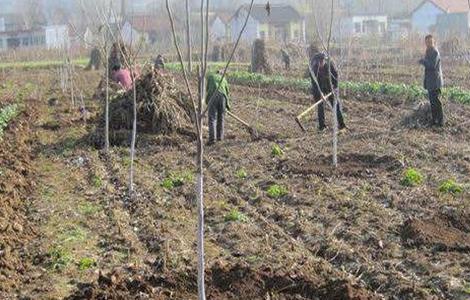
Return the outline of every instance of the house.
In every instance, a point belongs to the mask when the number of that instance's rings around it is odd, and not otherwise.
[[[394,18],[389,20],[388,29],[388,37],[393,40],[400,40],[408,37],[411,31],[411,20],[407,18]]]
[[[231,16],[228,14],[218,12],[220,13],[214,13],[214,14],[210,23],[211,23],[210,28],[210,33],[213,40],[218,41],[230,41],[231,39]]]
[[[41,46],[45,44],[45,31],[38,27],[28,29],[24,27],[24,24],[20,23],[21,18],[19,15],[8,13],[10,14],[2,14],[0,17],[0,50],[15,49],[21,47],[26,47]]]
[[[439,16],[447,14],[465,13],[469,11],[469,4],[467,0],[424,0],[412,11],[411,15],[412,29],[417,32],[424,33],[435,32],[438,19]]]
[[[45,37],[45,44],[48,49],[67,49],[70,45],[69,30],[67,25],[52,25],[44,27]]]
[[[461,38],[468,38],[470,31],[470,16],[469,12],[461,12],[459,13],[451,13],[438,15],[436,25],[436,30],[439,36],[440,37],[447,40],[448,39],[456,37]]]
[[[294,8],[289,5],[271,5],[271,10],[269,15],[264,5],[254,5],[252,12],[248,20],[247,27],[241,39],[247,42],[250,42],[258,38],[266,40],[273,40],[281,42],[306,42],[306,37],[305,18]],[[240,7],[232,18],[230,23],[231,29],[231,41],[236,41],[245,22],[249,9],[249,5],[244,5]]]
[[[341,34],[345,36],[355,36],[378,35],[385,35],[388,29],[388,16],[381,14],[365,14],[363,15],[354,15],[347,17],[341,19],[340,30]]]
[[[0,32],[0,52],[8,49],[12,49],[28,47],[38,47],[46,45],[45,36],[45,31],[41,29],[37,29],[35,30],[24,30],[6,31]]]

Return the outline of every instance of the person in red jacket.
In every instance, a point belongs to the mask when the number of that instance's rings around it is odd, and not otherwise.
[[[113,72],[112,77],[114,81],[118,83],[122,86],[124,90],[128,91],[132,89],[133,87],[133,83],[130,71],[127,69],[123,68],[118,64],[117,64],[113,66]]]

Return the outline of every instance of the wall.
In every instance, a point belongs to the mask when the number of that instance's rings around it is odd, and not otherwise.
[[[242,41],[250,43],[254,40],[260,37],[259,34],[259,24],[256,20],[249,16],[248,23],[246,29],[241,38],[241,42]],[[237,18],[233,18],[231,23],[232,35],[231,33],[232,42],[236,42],[240,32],[244,24],[246,16],[246,12],[240,12]]]
[[[439,9],[436,5],[428,1],[412,14],[412,30],[417,32],[424,33],[429,33],[433,31],[433,27],[437,24],[437,16],[443,14],[443,11]]]
[[[447,39],[453,37],[457,37],[464,38],[468,37],[470,24],[469,23],[469,13],[454,13],[452,14],[443,14],[438,16],[437,21],[436,29],[438,34],[440,38],[444,38]]]
[[[66,25],[61,25],[57,26],[47,26],[45,29],[46,45],[48,49],[56,49],[60,48],[64,49],[68,47],[70,43],[68,33],[69,35],[68,29]]]
[[[216,40],[224,39],[227,37],[226,34],[226,27],[219,17],[217,17],[214,21],[211,28],[211,36]]]
[[[295,41],[302,41],[303,39],[303,31],[302,21],[297,21],[299,22],[291,22],[290,25],[290,34],[289,39]],[[297,34],[296,36],[296,32],[297,30]]]

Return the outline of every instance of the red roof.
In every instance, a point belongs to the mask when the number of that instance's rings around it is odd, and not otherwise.
[[[438,7],[442,9],[444,11],[448,13],[453,13],[466,12],[470,11],[469,3],[468,0],[427,0],[430,2],[434,4]]]

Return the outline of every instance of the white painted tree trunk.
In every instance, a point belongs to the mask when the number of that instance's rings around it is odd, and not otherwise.
[[[189,0],[186,0],[186,30],[187,50],[187,56],[188,70],[191,74],[192,70],[192,51],[191,32],[191,26],[190,9],[190,5]]]
[[[133,85],[133,117],[132,136],[130,150],[130,156],[131,160],[130,164],[129,185],[129,191],[130,197],[132,197],[134,192],[134,168],[136,138],[137,134],[137,94],[135,82],[135,77],[133,73],[133,70],[131,70]]]
[[[109,68],[108,53],[106,45],[105,53],[105,57],[106,61],[105,65],[106,69],[106,88],[105,117],[105,152],[109,152],[110,145],[109,136]]]

